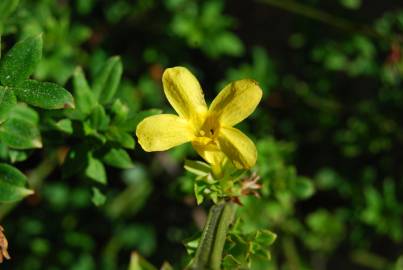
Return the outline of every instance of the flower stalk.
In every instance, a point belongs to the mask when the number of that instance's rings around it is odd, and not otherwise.
[[[195,256],[191,264],[190,269],[195,270],[221,270],[222,256],[225,242],[229,228],[234,219],[236,209],[236,205],[231,202],[223,202],[212,206],[210,209],[207,221],[204,227],[201,239]]]

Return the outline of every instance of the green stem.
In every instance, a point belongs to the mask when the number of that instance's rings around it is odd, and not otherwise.
[[[232,223],[235,215],[236,205],[230,202],[225,202],[212,206],[209,213],[195,257],[192,262],[190,269],[195,270],[217,270],[221,269],[222,256],[225,242],[230,224]]]
[[[301,265],[299,256],[293,240],[290,236],[284,236],[282,242],[283,252],[285,257],[287,261],[287,267],[291,270],[297,270],[301,268]]]
[[[57,153],[58,152],[54,151],[52,152],[46,155],[46,156],[42,162],[33,170],[27,173],[29,187],[35,190],[38,189],[42,186],[43,182],[53,171],[58,164],[57,157]]]
[[[302,4],[292,0],[258,0],[258,2],[264,3],[297,14],[313,19],[340,29],[345,31],[354,32],[358,32],[362,34],[373,38],[384,39],[390,42],[394,39],[381,35],[372,28],[368,26],[364,25],[360,25],[340,17],[338,17],[326,12],[304,4]]]

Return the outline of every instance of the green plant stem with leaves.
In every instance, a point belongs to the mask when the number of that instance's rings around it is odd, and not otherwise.
[[[231,202],[221,202],[221,203],[214,205],[210,208],[208,218],[205,225],[197,251],[190,268],[194,270],[202,270],[206,269],[217,270],[221,269],[222,257],[224,246],[229,228],[235,217],[236,205]]]

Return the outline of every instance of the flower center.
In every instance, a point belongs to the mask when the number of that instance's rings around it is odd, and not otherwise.
[[[211,143],[215,144],[215,142],[214,142],[218,135],[219,131],[219,123],[217,120],[217,118],[212,115],[209,115],[205,120],[203,124],[200,128],[196,135],[198,141],[203,144],[211,144]]]

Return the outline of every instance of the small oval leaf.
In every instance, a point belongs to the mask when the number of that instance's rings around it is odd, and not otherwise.
[[[19,171],[19,170],[14,167],[7,164],[0,163],[0,202],[12,202],[20,200],[25,197],[33,193],[33,191],[26,188],[25,187],[27,180],[26,176]]]
[[[89,118],[89,123],[92,129],[103,131],[108,129],[108,127],[110,120],[109,116],[107,115],[103,106],[98,104],[94,107],[94,108]]]
[[[11,117],[5,123],[0,126],[0,140],[8,146],[12,148],[18,149],[22,149],[41,148],[42,144],[39,130],[37,126],[28,121],[24,119]]]
[[[51,109],[74,108],[74,101],[72,96],[67,90],[60,86],[54,83],[44,82],[39,82],[32,80],[27,80],[23,82],[17,87],[14,87],[13,89],[18,98],[28,104],[45,109]]]
[[[88,116],[97,104],[96,98],[90,88],[83,72],[80,67],[75,70],[73,80],[74,91],[74,95],[76,103],[76,109],[83,117]]]
[[[119,143],[122,147],[130,149],[134,149],[135,147],[135,142],[134,138],[130,134],[115,127],[109,127],[109,129],[106,134],[106,135],[109,141],[110,140]]]
[[[0,61],[0,80],[3,85],[10,86],[16,86],[23,81],[29,77],[34,71],[40,60],[42,56],[42,34],[37,36],[28,38],[15,44],[6,54]]]
[[[106,201],[106,197],[98,188],[94,187],[92,189],[93,193],[92,198],[92,202],[98,207],[104,205]]]
[[[112,148],[103,156],[103,161],[107,164],[114,167],[122,169],[129,169],[133,167],[133,164],[131,159],[129,155],[124,149]]]
[[[121,79],[123,68],[120,57],[116,56],[115,57],[111,57],[97,75],[92,88],[94,92],[100,103],[104,104],[110,102],[116,93],[119,84]]]
[[[310,197],[314,194],[315,191],[313,183],[309,179],[304,177],[300,177],[300,178],[295,179],[291,186],[291,189],[296,197],[302,199],[306,199]]]
[[[86,169],[85,170],[85,175],[89,178],[93,180],[102,184],[106,184],[107,180],[107,177],[106,172],[104,166],[101,161],[95,158],[90,154],[88,156],[88,164]]]

